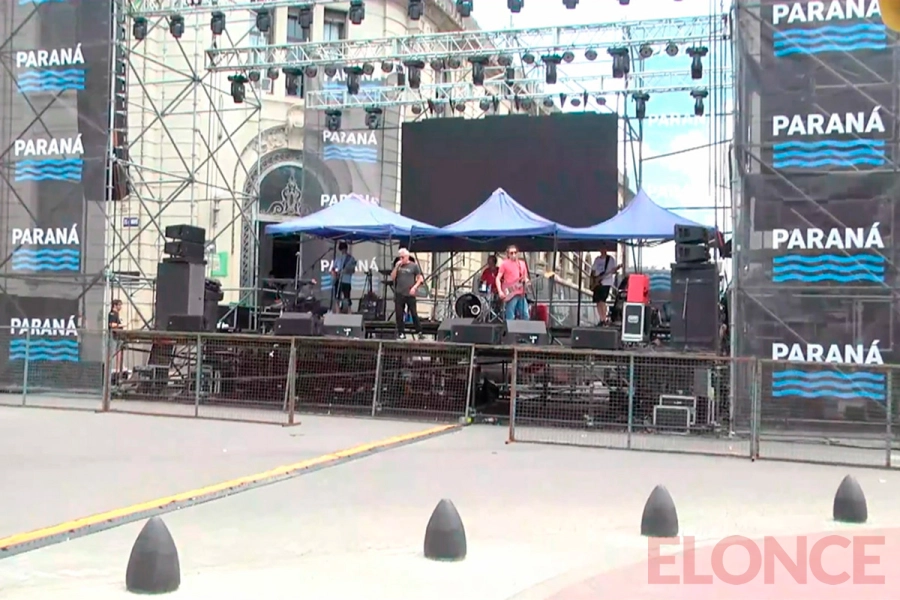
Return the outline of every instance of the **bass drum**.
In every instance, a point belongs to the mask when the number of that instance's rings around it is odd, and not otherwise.
[[[458,297],[454,304],[454,312],[458,318],[465,318],[480,319],[489,313],[490,306],[487,299],[473,293],[467,293]]]

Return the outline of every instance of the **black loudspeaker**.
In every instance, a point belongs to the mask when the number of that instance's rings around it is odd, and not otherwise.
[[[710,233],[709,229],[701,226],[696,226],[676,225],[674,229],[674,242],[677,244],[706,244],[710,242]]]
[[[203,316],[205,312],[205,265],[167,259],[158,264],[156,284],[156,293],[154,318],[158,330],[167,330],[170,316]]]
[[[549,344],[549,337],[545,321],[519,320],[514,320],[506,323],[506,331],[503,340],[505,344],[514,344],[543,345]]]
[[[274,321],[274,334],[278,336],[314,336],[319,335],[319,320],[311,313],[285,313]]]
[[[205,263],[205,245],[201,243],[188,242],[182,241],[166,241],[164,247],[164,253],[171,257],[193,263]]]
[[[437,330],[436,341],[442,341],[449,342],[452,338],[452,327],[460,325],[470,325],[474,323],[474,319],[470,318],[449,318],[451,319],[446,319],[441,322]]]
[[[621,341],[629,343],[645,343],[649,341],[650,327],[650,306],[638,303],[625,303],[623,307]]]
[[[719,311],[718,272],[715,263],[699,264],[673,264],[671,271],[671,342],[673,346],[713,352],[718,351],[719,329]]]
[[[206,317],[203,315],[171,315],[168,319],[166,331],[175,332],[202,332],[207,330],[206,323]]]
[[[175,225],[167,226],[165,230],[165,237],[172,240],[189,242],[202,245],[206,244],[205,229],[189,225],[181,224],[183,225]]]
[[[710,259],[710,251],[708,246],[700,245],[676,244],[675,249],[675,257],[676,263],[697,263],[708,262]]]
[[[487,345],[500,345],[503,337],[503,328],[502,324],[483,324],[473,323],[471,324],[459,324],[451,326],[451,339],[454,343]]]
[[[620,339],[619,330],[615,328],[601,327],[587,327],[585,328],[573,328],[571,336],[571,347],[575,349],[587,349],[613,351],[619,349],[620,345]]]
[[[323,334],[327,336],[362,339],[365,335],[363,324],[363,315],[359,314],[346,314],[326,313],[324,317],[323,326]]]

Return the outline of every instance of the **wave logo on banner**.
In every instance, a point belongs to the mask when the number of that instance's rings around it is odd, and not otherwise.
[[[883,166],[887,161],[886,140],[878,138],[886,134],[886,129],[880,114],[882,106],[876,106],[870,113],[864,111],[826,114],[818,113],[773,116],[773,164],[774,168],[819,169],[827,167],[858,168]],[[777,141],[784,138],[795,138],[789,140]],[[827,139],[808,139],[823,137]]]
[[[875,223],[869,228],[852,228],[824,230],[815,228],[807,229],[773,229],[773,247],[775,251],[788,250],[787,254],[773,257],[772,278],[774,283],[798,282],[807,283],[884,283],[887,265],[883,252],[885,245],[879,231],[879,223]]]
[[[80,91],[85,89],[86,71],[85,62],[80,43],[73,48],[41,49],[16,52],[15,64],[18,71],[17,78],[17,83],[20,94],[48,92]]]
[[[9,343],[9,361],[50,362],[80,362],[80,341],[78,335],[77,326],[74,316],[67,319],[35,319],[10,319],[10,327],[13,336]]]
[[[379,160],[379,152],[377,139],[374,131],[323,131],[323,158],[324,162],[337,161],[344,161],[361,164],[377,164]]]
[[[785,4],[774,4],[772,10],[772,21],[774,26],[789,26],[775,31],[773,49],[775,57],[784,57],[797,54],[848,53],[866,50],[885,50],[888,46],[887,30],[882,23],[863,22],[881,16],[878,0],[833,0],[829,2],[817,2]],[[845,24],[835,24],[842,21],[851,21]]]
[[[81,261],[80,239],[77,231],[77,227],[74,223],[70,228],[57,228],[43,229],[37,228],[12,230],[12,244],[15,248],[12,254],[12,271],[45,272],[79,272]]]
[[[779,362],[786,361],[791,364],[777,365],[772,372],[772,396],[778,398],[791,397],[809,399],[869,400],[884,404],[886,397],[886,376],[881,370],[865,369],[848,365],[879,366],[884,364],[878,346],[879,341],[875,340],[868,348],[864,344],[850,345],[791,344],[778,343],[772,344],[772,359]]]
[[[14,155],[16,159],[14,173],[14,181],[66,181],[76,183],[81,181],[83,169],[83,158],[84,150],[81,135],[70,138],[30,139],[16,139],[14,143]]]

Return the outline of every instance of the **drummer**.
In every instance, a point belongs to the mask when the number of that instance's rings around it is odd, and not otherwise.
[[[496,277],[499,269],[496,255],[492,255],[487,258],[487,263],[483,268],[479,282],[479,291],[492,292],[495,290]]]

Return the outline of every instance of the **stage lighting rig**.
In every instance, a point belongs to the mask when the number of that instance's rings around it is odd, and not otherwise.
[[[140,41],[144,40],[146,38],[148,31],[148,20],[143,17],[135,17],[133,21],[132,34],[135,40]]]
[[[702,79],[703,73],[702,58],[708,55],[708,48],[701,46],[699,47],[694,47],[690,48],[685,52],[692,58],[691,69],[691,78],[697,80]]]
[[[619,0],[619,4],[622,6],[628,6],[630,3],[630,1],[628,0]]]
[[[636,92],[631,95],[635,103],[635,115],[638,120],[643,120],[646,116],[646,103],[650,100],[650,95],[644,92]]]
[[[410,107],[411,112],[415,115],[420,115],[423,111],[422,107],[418,104],[415,104]]]
[[[424,61],[420,60],[410,60],[403,63],[407,71],[407,79],[409,83],[409,87],[412,89],[419,89],[421,82],[421,72],[425,67]]]
[[[374,74],[375,68],[373,64],[367,62],[362,65],[361,70],[362,68],[362,73],[367,76],[370,76]]]
[[[251,83],[257,83],[261,80],[261,75],[260,71],[254,70],[250,70],[247,75],[248,79]]]
[[[180,39],[183,35],[185,31],[185,24],[184,17],[180,15],[176,14],[169,18],[169,31],[172,36],[176,39]]]
[[[557,83],[558,77],[558,67],[563,58],[558,55],[546,55],[541,57],[541,59],[545,66],[545,82],[549,85],[553,85]]]
[[[347,91],[351,95],[357,95],[360,90],[360,78],[363,73],[363,68],[356,66],[351,66],[343,68],[343,71],[346,76]]]
[[[238,74],[231,75],[227,78],[230,83],[230,92],[233,99],[234,103],[239,104],[244,102],[245,98],[245,85],[248,80],[244,75]]]
[[[334,132],[341,130],[342,111],[340,110],[331,109],[332,110],[325,110],[326,124],[327,131]]]
[[[555,105],[553,98],[548,96],[549,97],[544,98],[543,102],[543,106],[548,109],[552,109],[556,106]]]
[[[502,54],[497,57],[497,64],[504,67],[509,67],[512,63],[512,57],[506,54]]]
[[[579,0],[563,0],[564,7],[571,10],[576,8],[579,2]]]
[[[491,101],[487,98],[482,98],[479,102],[479,109],[483,111],[488,111],[491,107]]]
[[[466,18],[470,17],[473,9],[473,0],[456,0],[456,7],[457,11],[461,17]]]
[[[444,100],[440,99],[433,100],[429,99],[427,103],[429,111],[433,114],[442,115],[445,110],[445,104]]]
[[[568,64],[572,63],[575,59],[575,56],[573,52],[569,51],[565,51],[562,56],[563,63],[564,62]]]
[[[446,66],[450,69],[459,69],[461,66],[461,60],[457,57],[449,57],[445,62]]]
[[[647,44],[642,44],[639,50],[639,55],[641,59],[648,59],[653,56],[654,51],[651,45]]]
[[[596,50],[592,49],[589,49],[585,51],[585,58],[589,61],[594,61],[598,58],[598,54]]]
[[[278,79],[280,75],[279,70],[275,67],[269,67],[266,72],[266,77],[271,80],[274,81]]]
[[[423,0],[409,0],[408,5],[408,16],[410,20],[417,21],[421,19],[424,13],[424,5]]]
[[[704,101],[709,95],[708,90],[704,89],[698,89],[691,92],[691,97],[694,98],[694,116],[700,117],[704,115],[705,110]]]
[[[522,55],[522,63],[529,65],[533,65],[536,61],[535,55],[530,52],[526,52],[526,53]]]
[[[485,56],[476,56],[474,57],[469,57],[468,60],[472,66],[472,79],[473,85],[480,86],[484,86],[485,76],[485,67],[490,61],[489,57]]]
[[[351,0],[349,5],[348,14],[348,18],[351,23],[355,25],[359,25],[364,21],[366,12],[365,9],[365,0]]]
[[[665,50],[666,54],[670,57],[674,57],[678,55],[679,51],[679,46],[673,42],[669,42],[666,46]]]
[[[286,76],[285,89],[288,95],[293,96],[299,95],[302,81],[301,78],[304,74],[304,72],[297,68],[288,67],[281,69]]]
[[[256,10],[255,25],[257,30],[261,33],[266,34],[271,28],[272,20],[270,11],[265,8],[260,8]]]
[[[609,49],[608,53],[613,59],[612,72],[613,78],[621,79],[628,75],[630,71],[630,55],[628,47],[615,47]]]
[[[306,67],[303,71],[304,76],[309,79],[315,79],[318,75],[318,68],[313,65]],[[296,70],[299,74],[299,70],[295,69],[290,69],[293,71]]]
[[[328,65],[324,67],[324,72],[327,78],[334,78],[337,74],[338,68],[334,65]]]
[[[226,26],[226,16],[224,12],[220,11],[215,11],[211,14],[210,27],[211,31],[214,36],[218,36],[224,33]]]
[[[465,101],[458,101],[453,104],[453,107],[455,111],[461,114],[465,112],[467,106]]]
[[[441,72],[445,67],[445,63],[443,58],[435,58],[430,61],[429,65],[433,71],[437,72]]]
[[[370,107],[365,109],[366,114],[365,123],[368,129],[375,130],[382,126],[383,109],[376,107]]]
[[[522,11],[524,4],[524,0],[507,0],[508,9],[513,13],[519,13]]]
[[[382,73],[386,74],[390,74],[394,69],[394,64],[388,61],[382,61],[380,66]]]
[[[298,14],[298,23],[305,39],[311,39],[310,32],[313,22],[313,10],[310,6],[300,7]]]

